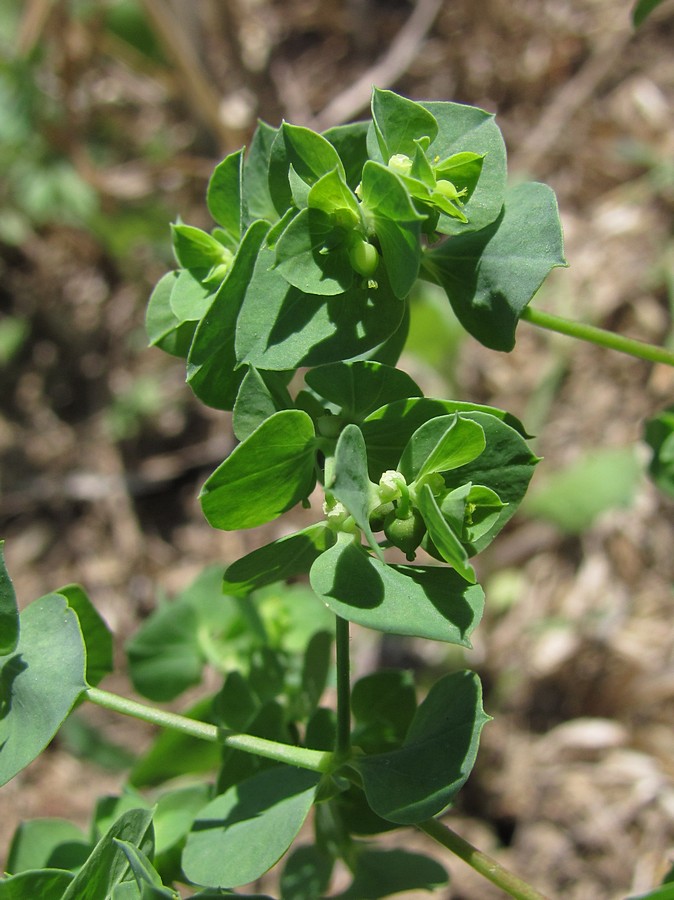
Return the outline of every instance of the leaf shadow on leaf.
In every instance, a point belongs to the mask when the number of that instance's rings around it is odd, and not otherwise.
[[[395,565],[390,567],[417,584],[424,592],[426,598],[436,609],[440,615],[449,620],[464,636],[472,632],[476,624],[475,617],[475,611],[468,602],[463,592],[468,586],[465,580],[454,571],[450,571],[444,566],[432,566],[420,567]],[[448,583],[450,579],[455,581],[456,592],[448,592]],[[437,571],[439,577],[435,579],[431,576]]]
[[[384,599],[385,590],[383,581],[374,567],[370,563],[370,557],[354,545],[345,549],[340,555],[334,570],[335,575],[331,593],[338,598],[349,597],[349,604],[355,607],[363,609],[371,609],[379,606]]]
[[[4,718],[10,714],[12,705],[13,689],[13,684],[20,674],[28,668],[28,664],[24,660],[21,654],[16,654],[12,657],[10,657],[0,670],[0,719]],[[4,743],[0,746],[0,750]]]

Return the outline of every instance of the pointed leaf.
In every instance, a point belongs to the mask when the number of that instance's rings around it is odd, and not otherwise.
[[[323,895],[328,889],[334,864],[333,858],[315,845],[308,846],[304,845],[295,849],[288,859],[280,878],[281,900],[315,900]]]
[[[252,552],[229,566],[225,572],[223,591],[236,596],[244,596],[251,592],[267,585],[286,580],[308,572],[316,558],[335,543],[334,532],[323,523],[317,523],[300,531],[282,538]]]
[[[486,443],[483,429],[475,422],[454,413],[453,415],[437,417],[421,425],[413,434],[403,452],[397,469],[406,477],[408,483],[433,473],[450,471],[473,461],[484,451]]]
[[[422,486],[417,498],[418,506],[428,530],[429,535],[442,558],[447,562],[467,581],[472,584],[476,584],[476,576],[473,568],[468,562],[468,556],[465,549],[459,539],[445,519],[428,484]]]
[[[316,560],[312,567],[310,577],[312,587],[334,613],[366,627],[388,633],[412,635],[470,647],[469,636],[479,622],[483,609],[484,595],[479,585],[469,585],[451,569],[435,566],[391,566],[369,556],[362,548],[351,541],[340,541]]]
[[[438,131],[438,124],[432,114],[424,106],[390,91],[374,88],[371,105],[373,123],[380,151],[385,163],[395,154],[404,154],[410,157],[414,156],[416,140],[426,137],[433,141]]]
[[[229,887],[247,884],[264,874],[286,851],[297,835],[313,804],[320,776],[302,769],[274,766],[231,788],[207,805],[197,816],[182,856],[183,870],[190,881],[215,887]]]
[[[201,276],[206,270],[193,270],[183,269],[178,273],[170,295],[170,303],[172,312],[179,323],[190,322],[197,322],[205,314],[213,300],[214,294],[213,290],[204,284],[197,276],[197,271]]]
[[[235,352],[235,331],[237,318],[263,241],[269,226],[263,222],[255,222],[245,235],[228,276],[217,292],[210,307],[198,325],[188,357],[187,380],[195,393],[204,403],[219,409],[232,409],[244,371],[236,371],[238,362]]]
[[[338,153],[345,169],[346,183],[354,190],[361,180],[363,167],[368,158],[367,143],[367,136],[370,125],[368,121],[361,121],[344,125],[335,126],[323,132],[323,136],[334,146]]]
[[[272,146],[279,130],[270,126],[263,122],[259,122],[251,143],[249,151],[243,166],[242,217],[242,225],[247,228],[256,220],[264,220],[272,224],[277,221],[278,215],[271,196],[269,184],[269,169]]]
[[[331,217],[321,209],[307,208],[302,210],[290,223],[276,244],[276,268],[287,282],[307,294],[331,296],[341,294],[350,287],[354,279],[354,271],[350,264],[346,245],[343,241],[334,246],[335,227]]]
[[[105,675],[113,671],[113,646],[112,633],[81,586],[74,584],[70,584],[56,591],[67,599],[69,607],[74,610],[77,616],[84,641],[86,653],[86,675],[87,683],[91,686],[97,686]]]
[[[338,440],[335,452],[334,473],[333,481],[325,487],[346,507],[356,524],[360,528],[373,551],[383,560],[383,556],[369,524],[370,493],[373,486],[368,477],[366,449],[362,434],[357,425],[349,424],[343,430]]]
[[[21,613],[19,641],[13,651],[0,657],[0,785],[7,782],[39,755],[52,738],[86,687],[85,674],[85,648],[76,613],[68,607],[66,598],[56,594],[51,594],[33,602]]]
[[[163,276],[154,288],[147,307],[145,323],[149,344],[160,348],[165,352],[180,358],[187,358],[196,327],[196,322],[182,321],[175,315],[171,306],[171,299],[173,290],[179,276],[178,271],[172,271]]]
[[[309,495],[314,485],[315,434],[311,418],[304,412],[297,410],[285,410],[276,413],[266,420],[243,442],[230,455],[207,480],[202,489],[200,499],[205,516],[212,526],[226,530],[234,530],[253,527],[271,521]]]
[[[475,762],[481,730],[489,718],[483,711],[480,680],[473,672],[460,671],[445,676],[432,687],[428,695],[419,707],[402,746],[396,750],[359,759],[355,764],[363,779],[364,789],[372,809],[385,819],[401,824],[413,824],[439,814],[447,808],[467,779]]]
[[[321,177],[311,188],[308,194],[308,206],[320,210],[329,215],[333,216],[335,223],[346,227],[350,224],[355,226],[361,223],[360,207],[356,196],[347,184],[343,172],[338,169],[334,169]]]
[[[132,809],[122,814],[99,841],[90,856],[62,896],[62,900],[99,900],[108,896],[115,887],[123,882],[133,880],[133,876],[126,856],[122,849],[116,844],[115,839],[129,842],[147,853],[152,853],[154,842],[152,827],[152,811],[144,809]]]
[[[6,568],[4,557],[4,541],[0,541],[0,657],[9,654],[16,648],[19,638],[19,615],[14,588]]]
[[[240,385],[233,411],[233,429],[238,440],[243,441],[266,419],[276,412],[285,409],[293,408],[294,404],[288,392],[282,373],[262,373],[250,365],[247,372]]]
[[[554,194],[548,186],[536,183],[524,183],[508,192],[503,212],[496,221],[479,232],[457,236],[425,254],[424,266],[444,289],[461,324],[480,342],[493,349],[508,351],[514,347],[516,326],[522,313],[552,268],[567,265],[564,258],[560,221]]]
[[[28,900],[34,898],[40,898],[40,900],[62,900],[64,892],[74,877],[72,873],[57,869],[48,869],[25,871],[0,880],[0,900]]]
[[[241,189],[243,158],[243,148],[229,155],[217,165],[210,179],[207,190],[207,206],[212,217],[237,243],[241,235]]]
[[[6,865],[6,871],[15,874],[20,872],[45,868],[69,870],[78,868],[89,855],[91,847],[83,832],[71,822],[58,818],[39,818],[21,822],[13,836]]]
[[[185,269],[209,269],[214,266],[230,262],[232,255],[216,238],[199,228],[180,223],[171,225],[174,251],[177,261]]]

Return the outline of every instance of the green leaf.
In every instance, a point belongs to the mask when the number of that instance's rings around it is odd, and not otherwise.
[[[104,676],[113,670],[113,644],[112,635],[108,627],[81,586],[72,583],[55,592],[66,598],[69,606],[77,615],[85,646],[86,654],[86,675],[87,683],[91,686],[97,686]]]
[[[4,784],[36,758],[50,741],[87,686],[85,678],[86,651],[76,613],[68,607],[67,600],[58,594],[51,594],[33,602],[21,613],[19,639],[14,649],[0,658],[0,785]]]
[[[363,167],[368,158],[367,136],[370,125],[368,121],[362,121],[343,125],[335,126],[323,132],[323,136],[334,146],[338,153],[345,169],[346,182],[351,189],[355,189],[361,180]]]
[[[360,421],[381,406],[399,399],[422,395],[422,391],[409,375],[399,369],[373,361],[360,360],[351,362],[340,362],[315,368],[305,374],[305,383],[321,397],[336,406],[344,417],[351,421]]]
[[[353,715],[356,722],[352,737],[353,743],[363,749],[367,754],[381,752],[400,745],[410,725],[416,710],[416,696],[413,678],[409,671],[401,670],[381,670],[359,679],[352,688],[351,706]]]
[[[475,762],[481,730],[489,718],[483,711],[480,680],[473,672],[460,671],[449,674],[436,682],[418,708],[402,747],[387,753],[359,758],[355,764],[363,779],[364,789],[372,809],[382,817],[401,824],[413,824],[439,814],[449,806],[467,779]]]
[[[442,558],[447,562],[470,584],[475,584],[477,579],[473,568],[468,562],[468,555],[460,540],[445,519],[429,486],[425,484],[418,495],[418,507],[424,519],[429,535]]]
[[[269,181],[269,171],[272,146],[279,130],[259,121],[251,143],[248,155],[243,164],[242,225],[247,228],[256,220],[263,220],[272,224],[277,221],[278,215],[270,192]]]
[[[19,639],[19,615],[14,588],[6,568],[4,557],[4,541],[0,541],[0,657],[8,655],[15,650]]]
[[[385,163],[395,154],[404,154],[410,157],[414,156],[416,146],[414,142],[424,137],[434,140],[438,131],[438,124],[433,114],[422,105],[401,96],[391,91],[374,88],[371,102],[372,120],[380,152]]]
[[[304,656],[301,677],[302,718],[306,718],[315,711],[326,688],[331,666],[332,633],[327,631],[318,631],[313,635],[308,644]]]
[[[163,793],[157,798],[153,819],[155,834],[155,856],[163,854],[175,847],[186,837],[198,812],[210,798],[211,790],[210,786],[206,784],[196,784]]]
[[[162,277],[155,287],[150,298],[146,313],[145,326],[149,344],[160,348],[165,352],[180,358],[187,358],[197,323],[192,322],[183,322],[174,314],[171,304],[171,298],[173,290],[179,276],[178,272],[174,271],[168,273]]]
[[[25,871],[41,869],[57,869],[70,870],[77,869],[89,855],[91,847],[84,834],[77,826],[67,820],[58,818],[38,818],[21,822],[13,836],[6,865],[6,872],[14,874]]]
[[[293,842],[312,806],[320,778],[317,774],[296,768],[274,766],[231,788],[211,802],[198,814],[186,844],[182,859],[184,873],[191,881],[214,887],[227,887],[243,885],[255,880],[275,864]]]
[[[0,880],[0,900],[31,900],[36,897],[42,900],[62,900],[65,890],[74,877],[72,873],[56,869],[44,869],[33,871],[26,871]]]
[[[547,520],[569,533],[579,533],[588,529],[599,515],[609,509],[630,506],[634,499],[637,487],[642,477],[642,467],[632,447],[619,448],[606,448],[590,452],[565,468],[554,472],[527,497],[524,508],[528,515]]]
[[[657,416],[647,421],[644,430],[644,439],[653,452],[647,471],[655,483],[662,491],[670,496],[674,496],[674,405],[665,410]]]
[[[88,859],[71,882],[62,896],[62,900],[99,900],[109,896],[114,887],[133,878],[126,855],[116,843],[115,839],[127,841],[147,853],[152,853],[154,843],[152,825],[152,811],[143,809],[132,809],[122,814],[99,841]]]
[[[201,229],[180,223],[171,225],[174,251],[177,261],[183,268],[192,269],[207,269],[231,261],[232,254],[214,237]]]
[[[278,391],[274,397],[260,372],[251,365],[241,383],[234,406],[232,420],[234,433],[239,441],[245,440],[263,421],[281,409],[292,408],[292,401],[286,389],[281,400]]]
[[[397,468],[405,477],[408,483],[434,473],[443,473],[457,468],[475,460],[485,449],[486,443],[484,431],[479,424],[454,412],[454,415],[442,416],[430,420],[419,427],[410,438],[402,454]]]
[[[458,235],[425,254],[423,265],[446,292],[456,315],[465,329],[488,348],[505,351],[511,350],[515,342],[515,329],[522,313],[553,267],[565,266],[560,222],[554,192],[545,185],[531,182],[519,185],[508,192],[503,212],[496,221],[479,232]]]
[[[331,217],[320,209],[308,208],[302,210],[289,224],[276,244],[276,268],[287,282],[307,294],[331,296],[341,294],[350,287],[354,279],[354,271],[350,265],[345,242],[334,244],[335,227]]]
[[[236,371],[238,362],[235,350],[235,331],[237,319],[260,249],[268,229],[267,223],[257,221],[247,230],[228,276],[217,292],[210,307],[198,325],[188,357],[187,380],[195,394],[206,404],[218,409],[232,409],[244,371]]]
[[[115,838],[114,842],[122,851],[126,857],[141,894],[141,900],[148,900],[160,897],[167,897],[171,900],[179,900],[179,896],[176,892],[164,887],[160,877],[145,854],[128,841]]]
[[[332,873],[334,862],[332,858],[315,845],[307,845],[296,848],[289,857],[280,878],[281,900],[315,900],[323,895],[328,889]]]
[[[213,702],[213,712],[219,726],[242,732],[246,731],[250,723],[254,718],[260,706],[258,699],[241,672],[236,669],[227,674],[223,686],[215,696]]]
[[[363,171],[362,192],[363,202],[373,219],[375,233],[381,244],[383,258],[394,293],[400,300],[407,296],[418,276],[421,256],[420,238],[421,226],[424,217],[417,212],[401,179],[385,166],[373,161],[367,161]]]
[[[668,883],[670,884],[664,884],[647,893],[638,895],[631,895],[625,900],[674,900],[674,884]]]
[[[361,216],[359,204],[356,196],[346,183],[343,172],[337,168],[325,174],[311,187],[307,198],[308,206],[322,211],[326,214],[332,216],[335,222],[346,228],[351,224],[355,226],[361,224]]]
[[[506,187],[506,151],[504,141],[493,115],[477,108],[454,103],[431,101],[420,104],[434,116],[438,125],[438,135],[427,150],[427,157],[442,169],[442,163],[458,153],[470,152],[485,158],[477,184],[462,210],[469,221],[465,224],[453,217],[441,215],[436,227],[442,234],[461,235],[483,229],[497,218],[503,204]],[[470,187],[469,182],[459,182],[456,187]]]
[[[247,362],[263,370],[289,370],[304,366],[315,366],[358,356],[372,350],[392,335],[400,325],[404,312],[404,304],[393,295],[383,272],[376,285],[356,283],[344,293],[336,296],[309,295],[290,285],[273,267],[275,256],[272,250],[261,250],[253,275],[248,285],[236,328],[236,353],[241,364]]]
[[[259,773],[278,766],[275,762],[263,757],[230,748],[225,748],[222,755],[222,762],[216,784],[216,793],[220,795],[239,784]],[[253,736],[280,743],[291,743],[292,739],[286,723],[286,711],[280,703],[272,699],[267,699],[246,726],[246,733]],[[256,674],[258,682],[267,675],[271,675],[271,681],[266,679],[264,687],[268,695],[277,694],[283,689],[284,671],[279,671],[280,678],[277,684],[272,683],[276,675],[270,671],[270,666],[266,670]],[[271,654],[264,654],[267,660]]]
[[[371,491],[375,488],[368,478],[366,449],[362,434],[357,425],[349,424],[344,428],[338,440],[335,452],[333,478],[326,487],[346,508],[356,524],[360,528],[373,551],[383,560],[383,556],[374,536],[369,523],[369,515]]]
[[[365,849],[366,844],[357,851],[352,883],[345,891],[333,896],[331,900],[378,900],[403,891],[431,891],[448,883],[449,877],[443,866],[434,860],[421,854],[396,849],[390,850]]]
[[[197,272],[202,275],[206,270],[193,270],[183,269],[178,273],[172,288],[170,298],[171,309],[175,318],[179,323],[190,322],[196,323],[207,311],[214,298],[214,294],[210,287],[203,284],[197,276]]]
[[[202,489],[200,498],[205,517],[213,527],[228,530],[250,528],[271,521],[309,495],[314,485],[315,434],[311,417],[299,410],[285,410],[276,413],[262,423],[246,440],[241,443],[207,480]]]
[[[325,174],[335,169],[344,174],[343,166],[338,154],[332,144],[324,137],[307,128],[299,126],[294,126],[284,122],[281,131],[285,146],[288,161],[302,180],[312,186]]]
[[[210,179],[207,190],[207,204],[210,214],[217,223],[222,226],[231,238],[238,244],[241,234],[241,187],[243,167],[243,148],[229,155],[217,165]]]
[[[266,585],[289,579],[308,572],[314,560],[335,542],[334,534],[322,521],[300,531],[284,537],[252,552],[229,566],[224,575],[223,592],[238,596],[243,596]]]
[[[312,566],[310,577],[312,587],[334,613],[348,620],[382,632],[418,636],[470,647],[469,636],[480,621],[485,597],[479,585],[469,585],[454,571],[438,566],[390,566],[370,556],[352,541],[340,540],[335,546],[320,556]]]
[[[632,12],[632,20],[635,28],[640,27],[646,19],[664,0],[639,0],[633,7]]]

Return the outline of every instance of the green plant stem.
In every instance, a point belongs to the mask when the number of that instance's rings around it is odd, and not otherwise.
[[[180,731],[184,734],[213,742],[219,742],[228,747],[271,759],[290,765],[318,772],[327,772],[333,767],[333,753],[312,750],[293,746],[245,734],[229,732],[214,725],[146,705],[112,693],[91,687],[85,692],[90,701],[104,708],[145,721],[151,724]]]
[[[343,758],[348,756],[350,752],[351,716],[350,703],[350,645],[349,621],[336,616],[336,668],[337,690],[337,722],[336,753],[338,757]]]
[[[528,306],[521,315],[521,319],[543,328],[593,343],[600,346],[619,351],[632,356],[652,362],[661,363],[674,366],[674,352],[645,342],[632,339],[610,332],[592,325],[572,321]]]
[[[435,819],[430,819],[420,823],[416,826],[427,835],[462,859],[477,872],[517,900],[546,900],[545,896],[499,864],[496,860],[477,849],[447,826]]]

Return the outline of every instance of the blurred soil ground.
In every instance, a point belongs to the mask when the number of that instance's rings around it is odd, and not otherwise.
[[[558,192],[570,269],[557,271],[534,302],[542,308],[660,344],[671,340],[674,293],[674,7],[668,1],[635,34],[626,0],[418,0],[238,0],[189,3],[140,2],[151,26],[145,53],[102,13],[113,4],[25,3],[13,54],[24,54],[49,114],[35,113],[43,138],[96,194],[98,210],[89,229],[55,215],[0,243],[0,314],[27,324],[26,338],[0,371],[1,534],[21,604],[74,579],[84,585],[121,641],[152,608],[159,590],[171,592],[185,585],[207,562],[232,560],[293,522],[233,535],[210,531],[196,502],[199,485],[233,446],[228,416],[201,408],[185,386],[183,364],[144,346],[143,309],[153,284],[170,264],[168,224],[178,213],[191,224],[208,224],[203,197],[207,177],[216,161],[248,140],[257,118],[325,126],[364,115],[372,81],[415,98],[463,101],[495,112],[508,144],[512,177],[547,180]],[[522,512],[478,564],[489,609],[465,662],[485,679],[487,710],[496,718],[485,730],[477,767],[452,818],[455,828],[555,899],[614,900],[658,884],[674,857],[674,504],[643,477],[629,505],[606,511],[579,535]],[[674,402],[674,371],[539,331],[523,322],[516,349],[506,356],[487,351],[468,338],[449,345],[439,370],[411,353],[402,362],[427,390],[508,408],[537,433],[538,483],[590,451],[639,444],[645,419]],[[124,777],[73,757],[58,737],[47,753],[1,791],[0,847],[5,847],[18,819],[59,814],[85,824],[97,794],[118,790]],[[362,639],[370,660],[439,671],[449,662],[445,649],[406,641],[376,647]],[[445,859],[454,878],[445,898],[487,900],[501,896],[458,861]],[[110,738],[135,749],[148,740],[146,731],[92,712]],[[418,839],[394,832],[392,842]]]

